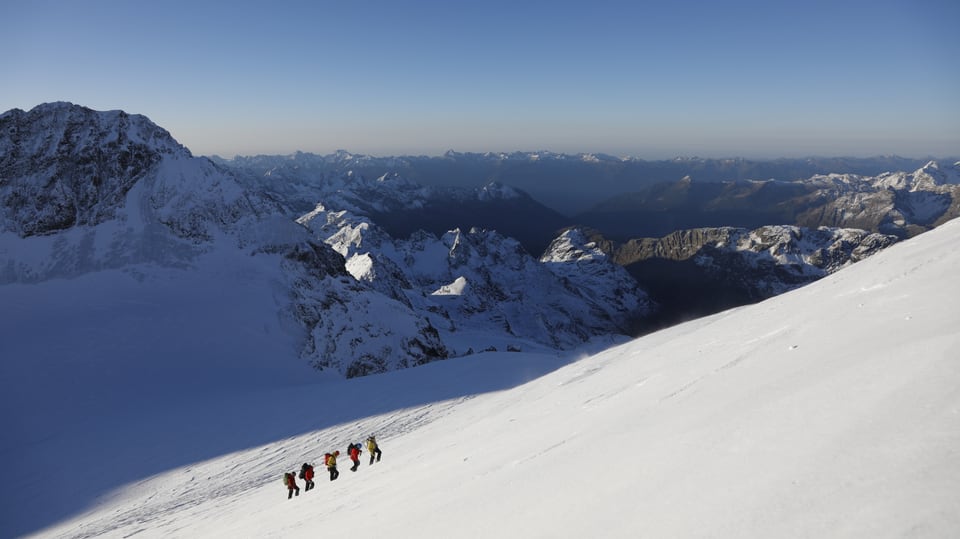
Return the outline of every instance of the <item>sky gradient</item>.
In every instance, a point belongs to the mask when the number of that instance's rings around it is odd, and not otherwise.
[[[911,157],[960,155],[960,2],[948,0],[803,1],[527,2],[374,1],[166,2],[8,0],[0,3],[0,18],[8,23],[0,34],[0,111],[54,101],[69,101],[99,110],[119,109],[148,116],[196,154],[224,156],[346,150],[377,155],[529,150],[607,153],[657,159],[681,155],[706,157],[853,156],[896,154]]]

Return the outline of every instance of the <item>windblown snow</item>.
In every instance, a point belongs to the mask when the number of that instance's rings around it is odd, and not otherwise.
[[[231,285],[219,287],[198,271],[195,283],[150,275],[152,295],[144,297],[135,274],[105,271],[45,285],[11,284],[0,287],[2,442],[1,535],[47,537],[303,537],[327,536],[456,537],[939,537],[960,536],[960,280],[960,222],[954,220],[805,287],[755,305],[697,320],[600,351],[596,348],[575,353],[484,353],[358,379],[320,378],[295,358],[284,359],[259,336],[286,330],[272,312],[268,288],[255,284],[273,270],[237,259],[238,273],[219,276]],[[341,478],[330,483],[318,465],[317,488],[289,500],[280,475],[375,433],[380,440],[384,460],[351,473],[341,464]],[[239,324],[249,329],[241,340],[225,341],[219,328]],[[124,302],[99,305],[100,292],[110,289]],[[458,292],[455,280],[444,293]]]

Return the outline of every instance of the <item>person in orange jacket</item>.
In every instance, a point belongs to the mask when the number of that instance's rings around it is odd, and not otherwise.
[[[338,478],[339,474],[337,469],[336,460],[340,453],[339,451],[335,451],[332,453],[325,453],[325,464],[330,474],[330,482]]]
[[[305,480],[305,491],[311,490],[315,485],[313,480],[314,474],[314,470],[313,466],[305,462],[301,467],[300,478]]]
[[[357,471],[360,464],[360,460],[359,457],[361,453],[361,447],[360,443],[354,443],[349,445],[348,450],[348,454],[350,458],[354,465],[349,469],[353,472]]]
[[[285,486],[287,486],[288,490],[288,499],[292,498],[294,494],[298,497],[300,490],[296,483],[296,475],[292,472],[285,472],[283,478]]]

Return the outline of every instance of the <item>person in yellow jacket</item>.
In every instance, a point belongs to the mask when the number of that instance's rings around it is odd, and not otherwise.
[[[381,458],[382,453],[375,438],[372,434],[366,441],[367,448],[370,455],[370,460],[369,465],[372,465],[375,461],[379,462]]]
[[[335,451],[332,453],[325,453],[325,464],[330,475],[330,481],[336,480],[339,475],[337,468],[336,460],[339,455],[340,451]]]

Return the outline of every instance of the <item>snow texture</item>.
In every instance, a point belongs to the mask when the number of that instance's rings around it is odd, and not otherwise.
[[[106,271],[36,287],[18,283],[0,287],[3,415],[3,535],[47,537],[299,537],[390,534],[399,537],[796,537],[951,537],[960,534],[960,393],[960,311],[951,299],[960,297],[960,221],[952,221],[808,286],[757,304],[697,320],[601,351],[577,354],[488,353],[365,378],[322,380],[258,336],[283,330],[262,288],[220,297],[211,283],[157,279],[149,295],[135,279]],[[280,474],[375,432],[385,453],[381,462],[348,472],[332,483],[320,474],[316,489],[288,500]],[[236,283],[259,283],[255,264],[247,264]],[[223,339],[221,332],[238,324],[245,327],[244,338]],[[124,301],[104,303],[105,288]]]

